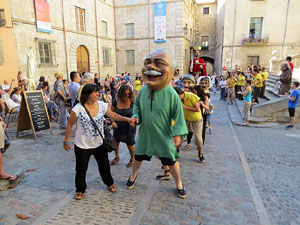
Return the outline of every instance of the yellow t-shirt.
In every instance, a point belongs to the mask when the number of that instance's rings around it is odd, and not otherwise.
[[[239,85],[241,86],[245,86],[245,80],[246,80],[245,76],[241,75],[239,75],[239,81],[240,79]]]
[[[261,73],[262,77],[265,82],[268,78],[268,72],[266,71],[262,72]]]
[[[135,90],[139,91],[141,88],[141,81],[140,80],[136,80],[135,82],[134,89]]]
[[[255,77],[254,81],[254,85],[255,84],[259,82],[259,80],[263,81],[263,80],[262,76],[258,73]],[[261,83],[255,86],[256,87],[263,87],[263,83],[262,81]]]
[[[198,103],[200,100],[200,98],[196,95],[192,93],[184,92],[184,105],[191,107],[193,107],[194,104],[198,104]],[[202,119],[202,115],[201,112],[195,112],[187,109],[183,109],[184,111],[184,116],[186,121],[192,121],[190,122],[197,121],[198,121]]]
[[[231,81],[229,81],[230,79],[229,77],[227,80],[228,89],[229,88],[235,87],[236,83],[235,79],[231,79]]]

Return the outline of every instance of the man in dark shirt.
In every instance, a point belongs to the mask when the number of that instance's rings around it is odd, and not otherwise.
[[[116,77],[114,77],[113,76],[112,81],[110,84],[111,92],[112,100],[113,102],[116,98],[117,93],[118,89],[119,86],[117,80],[116,82]]]

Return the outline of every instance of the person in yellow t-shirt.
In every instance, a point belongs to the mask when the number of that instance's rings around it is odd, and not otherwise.
[[[246,86],[245,85],[245,80],[246,80],[244,72],[238,72],[238,76],[235,78],[238,80],[236,85],[235,88],[236,97],[240,100],[243,100],[243,96],[240,94],[237,93],[242,91],[242,87]]]
[[[227,92],[227,96],[228,104],[229,104],[233,105],[234,95],[234,90],[236,83],[237,79],[235,78],[234,77],[232,73],[228,72],[227,73],[228,77],[227,81],[227,85],[228,89]]]
[[[198,151],[198,155],[200,162],[204,162],[205,160],[204,156],[203,155],[203,151],[202,128],[203,124],[202,115],[198,101],[201,104],[200,98],[196,95],[192,93],[186,92],[185,92],[181,89],[178,87],[174,87],[175,90],[179,96],[181,100],[182,104],[187,127],[189,132],[193,132],[194,134],[195,140],[195,144],[197,147]]]
[[[260,74],[261,74],[263,81],[263,87],[261,88],[260,97],[262,98],[266,98],[265,96],[265,92],[266,84],[268,77],[268,73],[265,68],[266,67],[262,67],[262,70]]]
[[[135,83],[134,84],[134,88],[135,94],[137,97],[137,95],[140,90],[142,86],[142,84],[141,77],[136,77]]]
[[[253,83],[254,88],[253,92],[253,96],[254,102],[259,103],[258,99],[259,99],[261,91],[261,89],[263,86],[263,79],[259,72],[260,71],[256,68],[254,68],[252,72],[252,77],[254,78]]]

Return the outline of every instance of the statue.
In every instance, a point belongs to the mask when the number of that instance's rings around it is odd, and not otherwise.
[[[269,63],[269,72],[272,72],[273,70],[273,65],[274,61],[277,61],[277,57],[275,56],[277,51],[278,50],[274,50],[273,52],[272,50],[272,57],[269,61],[270,65]]]
[[[36,84],[34,79],[35,69],[35,56],[32,48],[31,46],[27,54],[27,75],[28,79],[27,88],[28,91],[36,90]]]

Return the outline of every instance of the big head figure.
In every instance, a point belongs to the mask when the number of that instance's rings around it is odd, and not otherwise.
[[[170,82],[172,78],[174,75],[174,71],[176,68],[176,63],[168,51],[159,49],[154,51],[150,54],[148,55],[144,61],[144,66],[142,70],[143,78],[145,83],[148,87],[149,89],[154,90],[160,90],[167,86]]]

